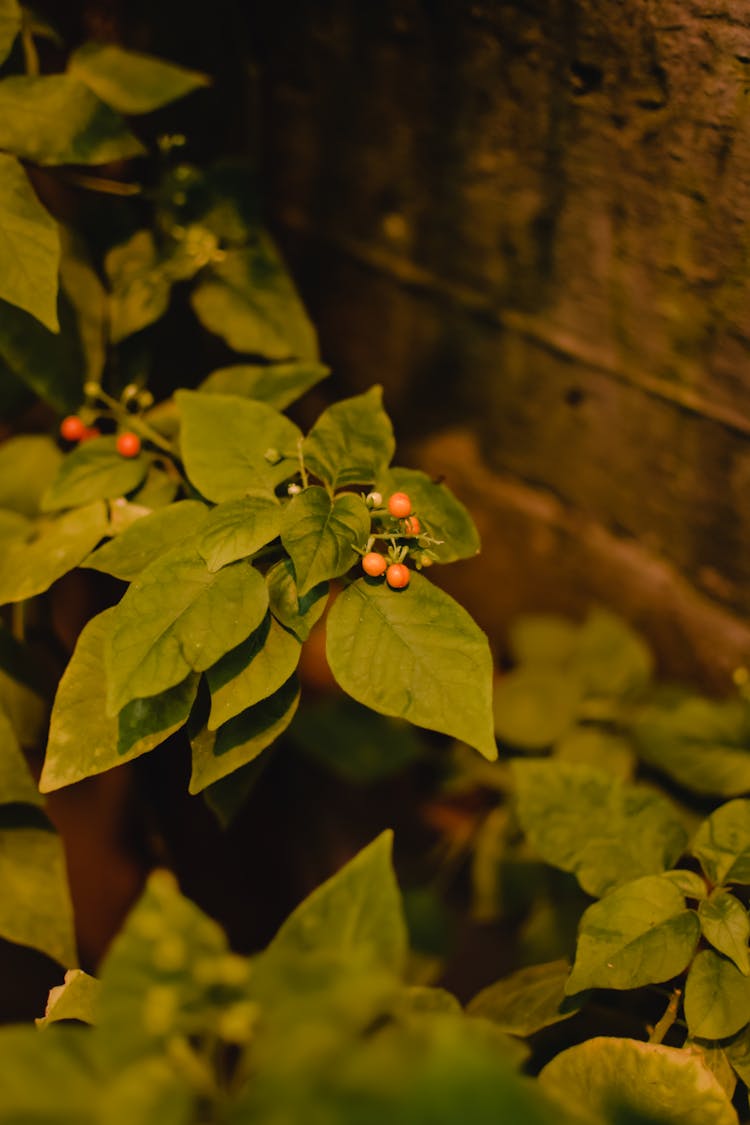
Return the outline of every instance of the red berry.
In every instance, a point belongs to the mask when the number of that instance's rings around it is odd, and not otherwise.
[[[410,515],[412,508],[411,499],[406,493],[400,492],[396,492],[389,497],[388,506],[389,513],[396,518],[404,518]]]
[[[421,525],[419,519],[415,516],[410,516],[405,520],[403,534],[406,536],[416,536],[420,534],[421,530]]]
[[[83,443],[98,437],[102,435],[100,431],[97,427],[85,427],[79,442]]]
[[[72,442],[77,442],[81,440],[86,430],[86,426],[79,416],[75,415],[69,415],[62,420],[59,430],[62,437],[66,440]]]
[[[141,449],[141,441],[137,434],[130,431],[124,431],[117,436],[116,447],[118,452],[122,457],[129,458],[133,458],[137,456]]]
[[[386,576],[386,580],[389,586],[395,589],[400,589],[404,588],[409,584],[410,578],[410,571],[408,567],[400,563],[394,563],[387,567]]]
[[[371,577],[379,577],[386,571],[387,564],[386,560],[383,555],[376,552],[368,552],[362,559],[362,567],[366,574]]]

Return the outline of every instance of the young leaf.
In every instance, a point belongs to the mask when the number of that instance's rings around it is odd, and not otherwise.
[[[269,360],[299,360],[317,362],[319,357],[316,336],[291,279],[272,240],[265,232],[259,231],[252,245],[239,250],[227,251],[222,261],[212,264],[210,276],[193,290],[191,302],[195,314],[206,329],[222,337],[235,352],[260,356]]]
[[[83,508],[74,510],[56,518],[42,521],[35,527],[35,537],[27,542],[16,542],[0,556],[0,604],[25,600],[47,590],[56,580],[79,564],[107,532],[106,507],[100,500]]]
[[[511,764],[517,792],[517,810],[521,824],[535,850],[548,862],[575,875],[585,892],[599,897],[639,876],[655,874],[673,865],[684,850],[687,834],[669,802],[648,789],[624,783],[596,768],[553,760],[531,762],[518,760]]]
[[[572,729],[578,716],[582,697],[581,683],[568,673],[561,670],[521,666],[500,677],[495,688],[494,701],[495,732],[500,740],[522,749],[535,750],[547,748]]]
[[[250,556],[277,537],[281,529],[283,510],[278,502],[269,495],[261,493],[227,501],[220,504],[211,511],[203,527],[197,544],[199,553],[210,571],[215,571],[231,562]]]
[[[269,613],[259,627],[244,642],[226,654],[212,667],[207,670],[206,676],[211,695],[211,710],[208,722],[208,730],[215,730],[243,711],[270,696],[286,682],[296,669],[301,654],[301,643],[296,636],[285,628]]]
[[[395,467],[389,470],[378,478],[378,487],[384,498],[395,491],[404,491],[410,496],[414,511],[429,534],[441,542],[431,547],[438,562],[445,563],[475,556],[480,551],[480,541],[477,529],[468,511],[444,484],[435,482],[423,471]]]
[[[708,878],[715,884],[725,883],[750,884],[750,800],[737,799],[722,805],[701,825],[692,843],[691,851],[699,860]]]
[[[406,718],[417,725],[444,733],[470,744],[491,761],[497,756],[492,717],[492,661],[486,637],[462,607],[419,574],[413,574],[408,588],[396,592],[381,582],[361,578],[348,587],[335,602],[328,618],[326,648],[327,659],[338,684],[354,699],[384,714]]]
[[[403,970],[407,949],[407,934],[399,892],[391,862],[392,832],[385,831],[340,870],[315,890],[285,921],[264,954],[263,959],[299,957],[319,952],[371,962],[373,966],[399,973]]]
[[[131,458],[122,457],[117,451],[115,436],[106,436],[87,441],[64,457],[56,476],[42,498],[43,511],[51,512],[84,505],[96,500],[119,497],[133,491],[144,480],[150,459],[143,455]]]
[[[147,230],[139,230],[124,243],[116,246],[110,250],[105,259],[105,266],[111,287],[109,303],[111,341],[117,343],[160,319],[168,308],[171,290],[171,282],[160,262],[152,234]]]
[[[47,435],[24,434],[11,437],[4,441],[0,447],[0,508],[13,510],[30,518],[39,513],[42,495],[55,476],[63,457],[56,445]]]
[[[322,582],[345,574],[360,557],[354,547],[364,548],[370,531],[370,512],[361,496],[347,493],[332,498],[322,487],[311,486],[296,496],[286,508],[281,533],[282,542],[293,561],[298,592],[303,597]]]
[[[298,594],[293,565],[290,559],[285,558],[268,570],[266,578],[268,587],[270,608],[277,620],[296,635],[301,642],[307,640],[314,625],[322,616],[328,601],[329,585],[326,581],[315,587],[301,598]]]
[[[485,988],[472,999],[467,1008],[467,1014],[489,1019],[503,1031],[525,1037],[575,1015],[586,1000],[585,993],[570,998],[565,993],[565,985],[570,973],[568,961],[560,960],[523,968]]]
[[[11,723],[4,711],[0,708],[0,804],[20,803],[41,806],[41,800],[23,755]]]
[[[667,980],[683,971],[690,961],[700,934],[700,924],[695,911],[685,909],[683,894],[668,881],[658,876],[646,876],[627,883],[587,909],[581,918],[575,963],[565,991],[570,996],[585,988],[631,989]]]
[[[169,550],[181,545],[187,545],[198,537],[208,515],[210,509],[199,501],[183,500],[157,510],[137,520],[114,538],[100,547],[86,558],[82,565],[104,572],[125,581],[133,581],[152,563]]]
[[[292,473],[297,444],[302,434],[293,423],[267,404],[228,395],[205,395],[198,392],[178,391],[175,396],[182,417],[181,448],[186,470],[191,481],[207,499],[221,502],[261,491],[272,494],[276,486]],[[266,455],[271,450],[278,451],[281,461]]]
[[[723,1039],[734,1034],[750,1022],[750,978],[743,975],[731,961],[710,949],[703,949],[696,955],[688,974],[685,990],[684,1011],[691,1037],[705,1039]]]
[[[96,1023],[100,986],[100,981],[80,969],[70,969],[65,974],[63,984],[50,989],[44,1017],[35,1019],[36,1027],[43,1029],[55,1022],[72,1019],[90,1024]]]
[[[21,8],[16,0],[1,0],[0,5],[0,64],[6,60],[17,36],[21,29],[22,21]]]
[[[304,441],[303,451],[306,467],[334,490],[349,485],[374,483],[389,464],[395,451],[395,442],[390,421],[382,406],[382,386],[373,386],[365,393],[336,403],[322,413]]]
[[[198,389],[203,393],[236,395],[262,401],[281,412],[308,390],[330,374],[330,369],[319,362],[294,362],[259,365],[233,365],[213,371],[201,384]]]
[[[38,77],[15,76],[4,79],[0,85],[0,149],[43,165],[76,164],[102,164],[145,154],[145,150],[138,140],[128,129],[123,119],[92,94],[86,86],[70,76],[57,74]]]
[[[573,1106],[582,1121],[597,1125],[611,1121],[658,1122],[664,1125],[738,1125],[737,1116],[728,1097],[710,1070],[692,1053],[662,1045],[621,1038],[597,1037],[564,1050],[543,1068],[539,1076],[540,1089],[560,1103],[560,1111],[565,1115]],[[621,1115],[616,1118],[612,1115],[619,1109]]]
[[[291,722],[297,709],[300,694],[296,676],[291,676],[289,680],[270,696],[243,711],[214,731],[205,728],[191,739],[192,753],[192,769],[189,792],[195,794],[251,762],[278,738]]]
[[[129,761],[158,746],[186,722],[197,692],[198,677],[194,674],[156,697],[132,700],[114,719],[106,715],[106,685],[102,676],[106,643],[115,622],[117,607],[104,611],[87,623],[80,635],[73,654],[59,684],[53,706],[44,765],[40,781],[40,792],[49,792]]]
[[[154,696],[180,683],[193,671],[204,671],[248,636],[261,623],[268,607],[267,588],[260,573],[245,562],[234,563],[212,574],[195,550],[187,546],[178,546],[155,561],[132,584],[117,607],[113,627],[105,647],[105,662],[108,684],[107,713],[114,716],[131,700]]]
[[[38,199],[21,164],[12,156],[0,154],[0,297],[27,311],[53,332],[60,331],[57,310],[58,274],[60,259],[60,242],[57,225]]]
[[[119,113],[130,115],[149,113],[209,83],[207,76],[172,63],[109,43],[89,42],[75,50],[68,61],[68,73],[89,87],[101,100]]]
[[[734,895],[717,888],[708,898],[699,902],[698,913],[704,937],[721,953],[731,959],[744,975],[750,975],[750,951],[747,946],[750,936],[750,917],[747,910]]]

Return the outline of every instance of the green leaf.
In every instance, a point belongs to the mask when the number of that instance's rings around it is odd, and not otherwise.
[[[85,85],[68,75],[49,75],[40,77],[15,76],[4,79],[0,85],[0,149],[43,165],[76,164],[102,164],[145,154],[145,150],[120,117],[93,95]]]
[[[366,960],[377,967],[399,974],[403,971],[407,950],[407,935],[399,890],[391,863],[392,831],[385,831],[303,901],[285,921],[264,954],[263,959],[307,956],[316,953],[334,954],[344,959]]]
[[[296,447],[301,435],[297,426],[267,404],[232,396],[202,394],[198,392],[178,391],[175,397],[182,416],[181,448],[186,470],[191,481],[207,499],[219,502],[242,497],[249,493],[265,492],[272,493],[276,486],[293,473],[296,466]],[[285,456],[278,462],[265,456],[272,448]]]
[[[303,642],[308,638],[313,627],[322,616],[328,603],[329,584],[325,581],[300,598],[298,594],[293,565],[290,559],[284,558],[267,572],[270,609],[279,622],[289,629]]]
[[[747,1027],[729,1043],[724,1044],[724,1049],[728,1060],[733,1068],[745,1084],[750,1086],[750,1027]]]
[[[300,710],[288,735],[307,754],[327,768],[350,783],[369,784],[401,772],[421,756],[422,747],[410,725],[399,720],[382,716],[346,697],[319,701]]]
[[[192,769],[189,792],[195,794],[251,762],[276,740],[291,723],[299,702],[299,688],[296,677],[292,676],[285,684],[268,697],[238,714],[213,732],[205,728],[192,738]]]
[[[549,747],[573,727],[581,705],[581,688],[578,680],[564,672],[522,666],[500,677],[495,687],[494,698],[494,712],[495,732],[500,740],[523,749],[536,750]]]
[[[579,627],[566,618],[555,615],[528,614],[515,619],[510,626],[509,637],[509,650],[516,664],[524,664],[557,667],[567,666],[573,656],[579,632]]]
[[[469,512],[444,483],[436,483],[423,471],[394,467],[378,478],[378,488],[384,497],[396,491],[404,491],[410,496],[414,512],[419,518],[423,529],[435,539],[443,541],[431,547],[438,562],[445,563],[475,556],[480,550],[479,534]]]
[[[95,545],[106,533],[107,527],[106,509],[101,500],[58,517],[41,521],[35,528],[35,537],[24,543],[18,541],[0,556],[0,604],[25,600],[44,592],[61,576],[78,566]]]
[[[294,359],[317,362],[319,357],[316,336],[292,281],[271,238],[263,231],[259,231],[253,244],[243,249],[226,251],[223,260],[212,265],[210,276],[193,290],[191,303],[196,315],[206,329],[219,335],[237,352],[260,356],[270,360],[287,360]]]
[[[695,956],[687,977],[684,1004],[685,1015],[691,1036],[703,1039],[722,1039],[734,1034],[750,1022],[750,978],[743,975],[731,961],[710,949],[703,949]]]
[[[4,889],[0,901],[0,937],[39,950],[66,966],[75,965],[77,960],[73,927],[73,913],[69,895],[62,843],[38,810],[15,807],[0,810],[0,885]]]
[[[538,1079],[541,1090],[559,1102],[561,1112],[566,1113],[574,1106],[577,1117],[591,1125],[614,1121],[613,1110],[620,1107],[637,1116],[634,1120],[668,1125],[738,1125],[737,1115],[720,1084],[708,1068],[692,1053],[662,1045],[621,1038],[596,1037],[563,1051],[543,1068]],[[623,1117],[617,1121],[633,1121],[633,1116]]]
[[[636,715],[632,732],[641,758],[694,792],[731,797],[750,791],[750,708],[746,702],[738,699],[719,701],[690,697],[680,698],[668,704],[658,703],[640,708]]]
[[[733,1097],[737,1084],[737,1077],[722,1046],[708,1041],[698,1041],[688,1037],[683,1045],[683,1050],[697,1056],[715,1077],[729,1099]]]
[[[306,468],[334,489],[342,488],[348,485],[374,483],[389,465],[395,450],[395,441],[390,421],[382,406],[382,387],[375,385],[363,394],[337,402],[322,413],[303,442],[303,452]]]
[[[53,332],[60,331],[57,310],[58,274],[60,260],[60,240],[56,223],[39,201],[21,164],[14,157],[0,153],[0,297],[27,311]]]
[[[704,937],[721,953],[732,960],[744,975],[750,975],[750,952],[748,948],[748,942],[750,938],[750,917],[747,910],[735,896],[719,888],[699,903],[698,912]]]
[[[401,591],[391,590],[385,583],[366,579],[357,580],[338,597],[330,612],[327,625],[326,657],[339,685],[354,699],[384,714],[405,718],[416,724],[463,740],[491,760],[497,756],[492,719],[492,660],[486,637],[462,607],[419,574],[413,574],[409,586]]]
[[[204,525],[197,545],[199,553],[206,563],[209,570],[213,572],[230,563],[253,554],[278,536],[281,529],[283,510],[277,500],[262,493],[227,501],[220,504],[211,511]]]
[[[700,827],[692,843],[691,851],[699,860],[707,876],[714,884],[727,883],[750,884],[750,800],[731,800],[718,808]]]
[[[185,500],[176,502],[138,519],[113,539],[103,545],[85,559],[83,565],[114,576],[125,581],[133,581],[150,565],[168,551],[180,546],[186,546],[196,539],[209,513],[209,509],[200,501]]]
[[[0,5],[0,63],[4,62],[7,58],[18,34],[21,30],[22,18],[21,8],[16,0],[1,0]]]
[[[13,510],[29,517],[37,515],[40,509],[42,495],[55,476],[63,457],[54,442],[45,435],[24,434],[11,437],[4,441],[0,447],[0,508]]]
[[[100,981],[80,969],[70,969],[65,974],[63,984],[52,988],[49,994],[44,1016],[35,1020],[36,1027],[42,1029],[55,1022],[66,1020],[75,1020],[89,1024],[96,1024],[100,987]]]
[[[0,1054],[4,1060],[0,1104],[0,1124],[5,1125],[41,1125],[99,1125],[98,1106],[100,1095],[100,1080],[93,1057],[91,1038],[88,1029],[76,1028],[55,1029],[55,1033],[41,1035],[34,1026],[11,1026],[0,1029]]]
[[[653,669],[653,656],[642,638],[625,622],[603,608],[591,611],[578,634],[572,666],[583,682],[586,694],[595,696],[616,697],[638,694],[649,683]]]
[[[236,395],[262,401],[281,412],[308,390],[330,374],[330,369],[321,363],[309,361],[260,365],[234,365],[215,370],[203,381],[198,389],[203,393]]]
[[[671,804],[660,796],[645,788],[621,782],[616,777],[592,767],[553,760],[539,761],[516,760],[511,764],[516,790],[518,816],[531,844],[543,859],[555,866],[574,874],[585,892],[600,897],[636,877],[655,874],[672,866],[684,850],[687,835]]]
[[[58,306],[61,329],[59,334],[53,333],[28,313],[9,303],[0,301],[0,363],[58,412],[64,413],[77,408],[81,402],[85,363],[74,315],[62,293]]]
[[[269,613],[256,630],[241,644],[226,654],[212,667],[207,670],[206,676],[211,695],[211,709],[208,725],[209,730],[215,730],[241,712],[265,699],[279,689],[295,671],[300,659],[301,643],[294,634],[286,629]]]
[[[155,697],[134,700],[125,706],[118,717],[111,718],[106,715],[106,685],[101,673],[104,664],[106,644],[116,621],[117,607],[104,611],[86,624],[79,637],[73,654],[59,683],[53,706],[45,760],[40,782],[40,791],[46,793],[102,772],[144,754],[159,745],[184,724],[188,717],[197,692],[198,677],[194,675]]]
[[[0,709],[0,804],[20,803],[41,806],[41,800],[27,765],[10,721],[2,709]]]
[[[178,546],[155,561],[133,582],[117,607],[113,628],[105,648],[108,714],[116,714],[131,700],[153,696],[180,683],[193,671],[204,671],[248,636],[261,623],[268,607],[267,588],[260,573],[245,562],[234,563],[212,574],[195,550],[187,546]]]
[[[116,437],[112,435],[93,439],[82,444],[67,455],[63,460],[56,476],[42,498],[42,509],[48,512],[89,504],[93,501],[118,497],[131,492],[141,484],[146,474],[150,459],[142,454],[132,458],[125,458],[118,453],[116,447]]]
[[[293,498],[285,510],[281,534],[282,542],[293,562],[299,595],[303,596],[326,580],[341,576],[351,568],[359,557],[355,547],[364,548],[370,532],[370,512],[364,500],[358,495],[347,493],[332,498],[323,488],[311,486]]]
[[[707,896],[708,890],[705,880],[695,872],[683,869],[676,869],[662,873],[662,878],[669,880],[674,886],[678,888],[685,897],[700,902]]]
[[[105,268],[112,288],[109,299],[110,329],[112,341],[117,343],[160,319],[168,308],[171,290],[171,280],[160,262],[152,234],[147,230],[139,230],[127,241],[111,249],[105,258]]]
[[[700,925],[696,912],[685,909],[683,894],[667,880],[659,876],[646,876],[627,883],[587,909],[581,918],[575,964],[565,992],[570,995],[586,988],[630,989],[668,980],[683,971],[690,961],[700,934]]]
[[[580,994],[574,998],[565,996],[565,985],[570,973],[568,961],[559,960],[523,968],[485,988],[472,999],[467,1009],[468,1014],[486,1018],[508,1033],[525,1037],[574,1015],[583,1005],[587,996]]]
[[[203,792],[204,801],[224,830],[230,826],[260,779],[274,751],[270,751],[209,786]]]
[[[107,315],[107,295],[103,284],[94,266],[83,238],[68,228],[60,227],[62,257],[60,265],[60,282],[62,290],[75,313],[78,333],[85,362],[84,373],[85,381],[100,382],[105,363],[108,338]]]
[[[89,87],[99,98],[113,109],[125,115],[135,115],[149,113],[199,88],[210,84],[207,76],[155,57],[126,49],[111,43],[88,42],[74,51],[68,62],[68,73]]]
[[[574,764],[587,765],[609,773],[623,781],[632,780],[636,764],[635,754],[630,743],[626,739],[595,726],[579,726],[573,728],[556,743],[553,753],[558,760]]]

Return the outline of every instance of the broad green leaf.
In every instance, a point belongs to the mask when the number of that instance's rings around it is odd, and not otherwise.
[[[568,619],[555,615],[528,614],[515,619],[511,624],[509,632],[509,649],[515,663],[555,667],[566,666],[572,658],[579,633],[579,627]]]
[[[285,921],[266,951],[264,957],[300,957],[320,952],[369,961],[375,966],[397,973],[403,971],[407,950],[407,935],[399,890],[391,863],[392,831],[385,831],[303,901]]]
[[[3,1070],[0,1082],[0,1124],[6,1125],[99,1125],[98,1109],[101,1082],[93,1056],[91,1037],[87,1028],[55,1029],[55,1034],[42,1035],[34,1026],[9,1026],[0,1029],[0,1055],[3,1060]]]
[[[536,750],[548,747],[568,732],[575,723],[581,703],[581,689],[579,681],[565,672],[522,666],[500,677],[495,686],[494,699],[494,712],[495,732],[500,740],[523,749]]]
[[[279,622],[289,629],[303,642],[308,638],[314,625],[322,616],[328,602],[329,584],[325,581],[300,598],[298,594],[293,565],[290,559],[285,558],[270,568],[267,574],[270,607],[273,614]]]
[[[142,1059],[116,1072],[102,1099],[97,1125],[165,1125],[193,1125],[201,1100],[185,1076],[185,1064],[170,1057],[155,1056]]]
[[[46,683],[40,675],[35,657],[13,637],[10,631],[0,627],[0,709],[4,711],[11,724],[16,738],[22,747],[37,747],[43,740],[48,718],[48,704],[45,695]]]
[[[294,672],[300,659],[301,643],[296,636],[285,628],[269,613],[256,630],[241,644],[226,654],[212,667],[207,670],[206,676],[211,695],[211,709],[208,725],[209,730],[215,730],[223,724],[276,692]]]
[[[25,543],[17,542],[0,556],[0,604],[25,600],[44,592],[59,578],[79,564],[106,533],[107,528],[106,507],[100,500],[85,507],[39,522],[35,529],[35,537]]]
[[[574,764],[587,765],[609,773],[623,781],[632,780],[636,764],[635,752],[628,740],[596,726],[579,726],[573,728],[556,743],[553,753],[558,760]]]
[[[667,880],[658,876],[646,876],[627,883],[587,909],[581,919],[575,963],[565,991],[569,996],[587,988],[631,989],[668,980],[684,970],[690,961],[700,934],[700,925],[696,912],[686,909],[683,894]]]
[[[111,340],[116,343],[141,330],[161,318],[168,308],[171,290],[171,281],[159,259],[152,234],[147,230],[139,230],[127,241],[111,249],[104,260],[111,287],[109,302]]]
[[[405,988],[399,997],[397,1013],[399,1018],[439,1014],[444,1014],[460,1016],[462,1012],[461,1005],[454,995],[443,988],[437,987],[413,985]]]
[[[322,700],[306,707],[299,712],[289,732],[289,737],[311,757],[336,774],[355,784],[369,784],[402,771],[420,757],[423,748],[412,727],[403,721],[382,716],[344,696],[340,698]]]
[[[192,769],[189,792],[195,794],[251,762],[278,738],[291,722],[297,709],[300,693],[296,677],[292,676],[285,684],[268,697],[243,711],[214,731],[205,728],[191,739],[192,753]]]
[[[20,162],[12,156],[0,153],[0,297],[27,311],[53,332],[60,331],[57,310],[58,274],[60,260],[60,240],[56,223],[39,201]]]
[[[89,1024],[96,1024],[100,986],[100,981],[80,969],[70,969],[65,974],[63,984],[52,988],[49,994],[44,1016],[35,1020],[36,1027],[42,1029],[55,1022],[66,1020],[75,1020]]]
[[[68,73],[89,87],[99,98],[113,109],[125,115],[135,115],[149,113],[209,83],[207,76],[155,57],[126,49],[111,43],[88,42],[74,51],[68,62]]]
[[[574,1108],[576,1119],[595,1125],[616,1120],[611,1114],[619,1107],[632,1115],[617,1117],[617,1121],[642,1121],[668,1125],[738,1125],[738,1118],[724,1090],[709,1069],[692,1053],[671,1047],[622,1038],[596,1037],[563,1051],[543,1068],[538,1079],[541,1090],[557,1100],[563,1114]]]
[[[684,850],[687,835],[671,804],[648,789],[621,782],[615,777],[596,768],[553,760],[539,761],[518,761],[512,763],[519,820],[534,849],[548,862],[575,875],[584,890],[598,898],[634,878],[655,874],[672,866]]]
[[[0,300],[0,371],[3,381],[12,376],[21,381],[44,401],[61,413],[76,409],[81,403],[85,366],[85,361],[75,317],[62,292],[58,306],[61,333],[53,333],[32,316],[16,306]],[[5,79],[0,85],[0,91],[5,83]]]
[[[698,1041],[688,1037],[684,1043],[682,1049],[694,1055],[709,1069],[729,1098],[733,1097],[737,1084],[737,1076],[728,1059],[723,1046],[709,1041]]]
[[[73,926],[73,914],[69,894],[62,842],[37,809],[20,809],[16,807],[0,810],[0,885],[3,890],[0,900],[0,937],[41,951],[67,967],[77,963]]]
[[[733,961],[743,974],[750,975],[750,951],[748,947],[750,936],[750,917],[747,910],[739,900],[731,893],[717,889],[706,899],[699,902],[698,913],[703,934],[715,949]]]
[[[198,677],[193,675],[155,697],[134,700],[127,704],[117,717],[111,718],[106,715],[106,684],[102,675],[107,641],[115,624],[117,607],[106,610],[87,623],[80,635],[73,654],[60,681],[53,705],[44,765],[39,785],[41,792],[49,792],[102,772],[144,754],[159,745],[184,724],[188,717],[197,692]]]
[[[42,498],[42,509],[48,512],[89,504],[93,501],[122,496],[136,489],[145,477],[150,458],[142,454],[132,458],[125,458],[118,453],[116,447],[116,437],[112,435],[93,439],[82,444],[67,455],[63,460],[56,476]]]
[[[523,968],[485,988],[472,999],[467,1009],[468,1014],[487,1018],[508,1033],[525,1037],[576,1014],[585,1001],[585,994],[573,998],[565,995],[565,985],[570,974],[570,966],[566,960],[552,962]]]
[[[296,452],[301,433],[294,424],[267,404],[232,396],[202,394],[198,392],[178,391],[175,397],[182,416],[181,448],[187,474],[192,482],[207,499],[219,502],[237,498],[260,491],[272,493],[276,486],[293,473],[296,466]],[[277,462],[273,455],[265,456],[270,450],[277,451],[283,458]]]
[[[9,438],[0,445],[0,508],[13,510],[29,517],[37,515],[40,509],[42,495],[56,474],[63,457],[55,443],[45,435],[24,434]]]
[[[733,962],[710,949],[703,949],[695,956],[687,977],[684,1004],[685,1016],[691,1036],[702,1039],[722,1039],[733,1035],[750,1022],[750,978],[742,974]]]
[[[382,388],[377,384],[364,393],[335,403],[322,413],[303,442],[303,453],[307,469],[335,489],[354,484],[364,485],[374,483],[391,462],[395,449],[395,441],[390,420],[382,407]]]
[[[22,19],[21,8],[16,0],[0,0],[0,63],[4,62],[8,56],[15,40],[21,29]]]
[[[674,886],[678,888],[685,897],[700,902],[708,895],[708,888],[704,879],[695,872],[683,869],[676,869],[663,873],[662,878],[670,881]]]
[[[262,621],[268,607],[267,588],[260,573],[245,562],[234,563],[212,574],[195,550],[189,546],[178,546],[155,561],[133,582],[117,607],[113,628],[105,646],[105,662],[108,685],[108,714],[116,714],[131,700],[154,696],[180,683],[193,671],[204,671],[248,636]]]
[[[31,522],[19,513],[0,509],[0,550],[4,550],[14,542],[19,540],[23,541],[28,538],[33,526]]]
[[[62,257],[60,265],[60,283],[63,291],[76,315],[78,332],[85,361],[84,373],[86,381],[100,381],[106,360],[107,342],[107,295],[103,284],[94,266],[83,238],[69,228],[60,227]]]
[[[424,471],[395,467],[378,477],[378,487],[384,498],[396,491],[404,491],[411,497],[414,514],[418,516],[424,531],[441,543],[431,546],[438,562],[446,563],[476,555],[480,549],[480,541],[477,529],[468,511],[444,483],[435,483]]]
[[[604,609],[595,609],[590,612],[578,634],[571,666],[582,680],[587,695],[610,697],[637,694],[649,683],[653,668],[653,656],[642,638],[622,619]]]
[[[250,556],[277,537],[281,529],[283,509],[275,499],[262,493],[225,501],[212,510],[204,524],[197,545],[199,553],[212,573],[233,561]]]
[[[85,559],[83,565],[114,576],[125,581],[131,581],[138,577],[148,566],[168,551],[180,545],[187,545],[196,539],[209,513],[208,507],[199,501],[185,500],[171,504],[137,520],[113,539],[103,545]]]
[[[723,1047],[728,1060],[745,1085],[750,1086],[750,1025]]]
[[[731,800],[720,807],[701,825],[691,845],[691,851],[699,860],[707,876],[714,884],[727,883],[750,884],[750,800]]]
[[[330,374],[330,369],[321,363],[309,361],[307,362],[281,363],[261,365],[234,365],[218,369],[210,374],[198,388],[202,393],[215,393],[236,395],[262,401],[281,411],[290,405],[309,389]]]
[[[640,708],[635,717],[632,731],[640,758],[694,792],[730,797],[750,792],[750,706],[744,701],[736,699],[719,701],[690,697],[678,699],[670,704],[657,703]]]
[[[0,149],[43,165],[76,164],[102,164],[145,154],[145,150],[138,139],[130,132],[122,118],[103,103],[82,83],[70,76],[57,74],[38,77],[15,76],[4,79],[0,85]]]
[[[191,302],[196,315],[206,329],[222,337],[234,351],[273,360],[299,360],[317,362],[319,357],[316,336],[292,281],[271,238],[260,230],[252,244],[242,249],[226,251],[223,260],[212,265],[210,275],[193,290]]]
[[[325,489],[313,485],[293,498],[286,508],[281,529],[281,540],[293,562],[298,591],[302,597],[324,581],[344,575],[360,557],[354,547],[364,549],[370,532],[370,511],[361,496],[347,493],[331,498]]]
[[[0,708],[0,804],[22,803],[37,806],[41,805],[40,797],[28,768],[12,726],[4,711]]]
[[[487,639],[466,611],[444,592],[417,573],[412,575],[409,587],[396,592],[379,580],[359,579],[349,586],[334,602],[327,621],[326,655],[338,684],[356,700],[381,713],[398,717],[462,740],[491,760],[497,756],[492,719],[492,661]]]

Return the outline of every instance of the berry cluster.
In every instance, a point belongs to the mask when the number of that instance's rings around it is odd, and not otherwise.
[[[379,493],[373,492],[367,496],[367,501],[377,522],[375,530],[363,553],[361,568],[368,577],[378,578],[384,575],[389,587],[399,590],[406,588],[410,581],[411,571],[405,561],[415,544],[403,543],[404,539],[419,540],[417,544],[416,564],[420,568],[432,562],[428,544],[436,542],[424,535],[421,523],[412,510],[412,500],[405,492],[395,492],[390,496],[384,509],[380,511],[383,499]],[[390,542],[387,556],[372,548],[376,539],[384,539]]]
[[[68,415],[62,421],[59,428],[60,435],[67,442],[79,444],[100,436],[100,430],[94,426],[87,426],[79,415]],[[141,440],[137,434],[129,430],[124,430],[118,434],[116,442],[116,450],[123,458],[135,458],[141,451]]]

